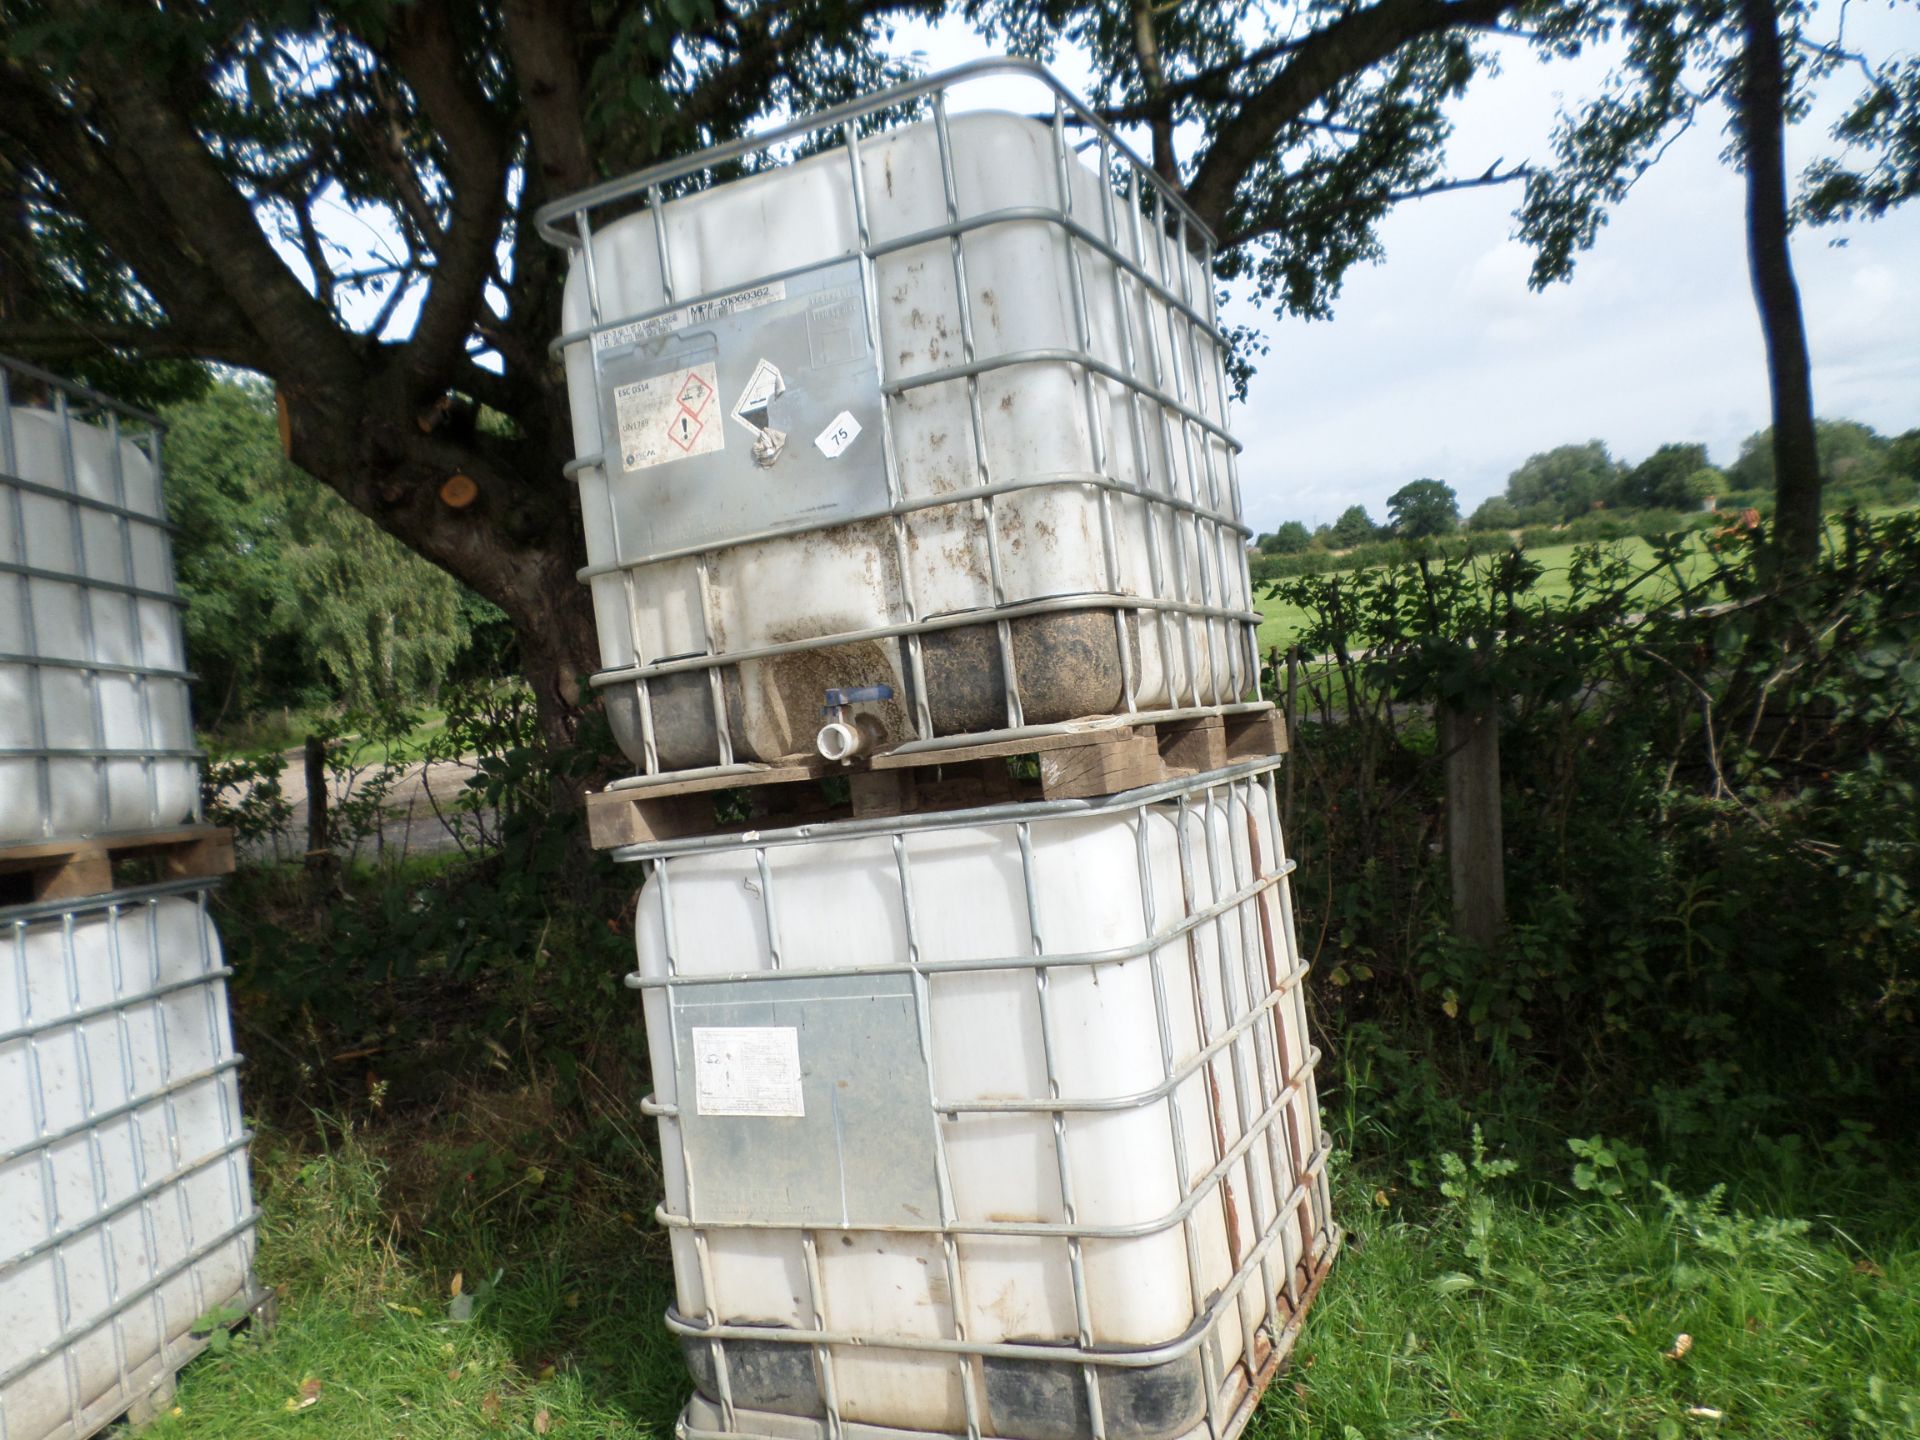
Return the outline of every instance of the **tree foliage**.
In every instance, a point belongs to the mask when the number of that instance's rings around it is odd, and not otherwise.
[[[1677,137],[1720,107],[1726,116],[1727,156],[1745,175],[1747,257],[1766,355],[1774,435],[1776,556],[1789,567],[1809,564],[1821,541],[1821,506],[1810,357],[1788,240],[1792,206],[1786,158],[1785,128],[1807,110],[1811,87],[1844,66],[1863,72],[1869,88],[1835,130],[1836,152],[1816,159],[1802,179],[1800,213],[1819,221],[1879,216],[1920,189],[1920,61],[1910,56],[1871,57],[1846,44],[1846,5],[1821,13],[1807,0],[1678,0],[1657,4],[1620,0],[1605,4],[1556,6],[1542,31],[1547,43],[1570,53],[1595,42],[1610,42],[1621,54],[1596,98],[1563,111],[1554,138],[1555,161],[1530,175],[1519,215],[1519,234],[1535,247],[1534,285],[1567,278],[1577,253],[1592,246],[1608,214]]]
[[[1304,523],[1296,520],[1291,520],[1281,524],[1275,531],[1258,537],[1256,547],[1260,553],[1267,555],[1284,555],[1300,553],[1309,547],[1312,537]]]
[[[189,648],[199,675],[198,711],[204,724],[274,705],[333,703],[362,707],[405,699],[431,699],[468,639],[473,601],[451,577],[414,555],[332,494],[297,474],[280,453],[270,398],[256,385],[215,383],[204,398],[168,408],[167,487]]]
[[[1492,495],[1476,507],[1467,520],[1467,528],[1474,531],[1514,529],[1523,523],[1520,512],[1510,499],[1503,495]]]
[[[1308,3],[1164,5],[1124,0],[970,0],[964,10],[990,37],[1021,53],[1050,57],[1065,41],[1091,56],[1095,78],[1092,99],[1110,120],[1146,126],[1154,164],[1161,174],[1184,183],[1188,198],[1223,240],[1225,275],[1249,279],[1256,297],[1276,311],[1324,318],[1352,265],[1381,258],[1376,226],[1396,204],[1440,192],[1520,180],[1525,167],[1498,165],[1477,175],[1448,172],[1445,145],[1453,127],[1446,110],[1491,63],[1481,39],[1527,5],[1505,0],[1399,0],[1328,7]],[[1181,134],[1201,136],[1197,155],[1183,161]]]
[[[1327,537],[1335,547],[1344,549],[1369,542],[1378,536],[1378,528],[1371,518],[1364,506],[1356,504],[1343,511],[1333,524]]]
[[[1588,511],[1611,492],[1624,468],[1611,457],[1605,444],[1597,439],[1581,444],[1567,444],[1531,456],[1508,477],[1506,497],[1526,520],[1568,520]]]
[[[1459,527],[1460,511],[1456,495],[1451,486],[1437,479],[1423,478],[1408,483],[1390,496],[1387,502],[1391,528],[1399,536],[1412,539],[1426,538],[1450,533]]]
[[[1920,482],[1920,458],[1908,436],[1891,441],[1866,424],[1849,420],[1821,420],[1816,423],[1816,443],[1823,486],[1842,495],[1868,503],[1898,503],[1911,499],[1914,482]],[[1774,482],[1774,461],[1771,429],[1764,429],[1746,437],[1735,461],[1726,469],[1733,486],[1742,491],[1770,490]]]
[[[1717,483],[1718,471],[1710,465],[1706,447],[1700,444],[1671,443],[1663,445],[1619,478],[1611,498],[1613,504],[1621,508],[1682,510],[1694,508],[1708,495],[1723,487]]]

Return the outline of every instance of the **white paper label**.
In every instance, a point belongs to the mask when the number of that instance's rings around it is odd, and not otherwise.
[[[734,313],[782,301],[787,297],[784,281],[774,282],[683,306],[645,319],[617,326],[595,334],[593,342],[596,350],[603,350],[673,333],[697,324],[713,321]]]
[[[716,397],[717,383],[714,364],[710,362],[616,387],[613,392],[623,472],[632,472],[724,449],[724,436]]]
[[[796,1029],[791,1027],[695,1027],[692,1032],[696,1112],[704,1116],[752,1116],[801,1117],[805,1115]]]
[[[827,459],[836,459],[850,447],[861,433],[862,427],[852,413],[842,410],[814,440],[816,446]]]

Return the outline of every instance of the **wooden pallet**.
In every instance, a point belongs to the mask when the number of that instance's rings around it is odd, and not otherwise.
[[[1123,717],[1066,733],[941,750],[881,753],[862,765],[836,765],[816,757],[798,757],[748,773],[672,779],[587,796],[588,831],[595,849],[840,818],[864,818],[957,809],[1021,800],[1099,797],[1287,752],[1286,728],[1278,711],[1268,710],[1145,725],[1126,723]],[[744,807],[735,799],[732,819],[722,819],[716,807],[719,792],[746,791]],[[1037,759],[1037,777],[1019,778],[1008,761],[1029,755]],[[836,780],[847,786],[844,798],[820,783]]]
[[[79,899],[150,881],[219,876],[233,872],[235,862],[232,830],[210,825],[194,825],[79,839],[42,841],[0,846],[0,904],[32,901]]]

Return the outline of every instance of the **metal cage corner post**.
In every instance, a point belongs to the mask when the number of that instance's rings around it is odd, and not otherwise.
[[[25,744],[0,745],[0,762],[26,761],[32,768],[37,822],[30,833],[0,834],[0,841],[50,838],[76,830],[60,823],[56,776],[79,764],[90,769],[94,799],[78,822],[79,834],[157,827],[200,817],[198,776],[184,784],[184,803],[168,808],[163,799],[161,769],[171,763],[187,773],[204,759],[189,728],[174,738],[157,717],[163,695],[170,695],[175,728],[185,724],[187,670],[179,617],[185,603],[175,590],[163,483],[162,423],[158,417],[10,357],[0,356],[0,503],[13,538],[12,554],[0,555],[0,575],[11,580],[22,649],[0,653],[0,671],[17,669],[30,722]],[[63,744],[48,723],[49,690],[60,675],[76,675],[85,691],[85,722],[75,744]],[[65,511],[61,546],[71,558],[70,569],[42,563],[30,547],[29,518],[49,505]],[[28,475],[19,416],[46,416],[55,428],[56,474]],[[83,434],[105,448],[109,496],[87,494],[82,486],[77,440]],[[46,607],[64,600],[78,616],[78,653],[61,654]],[[142,454],[152,476],[152,508],[133,504],[125,466],[128,445]],[[129,692],[133,735],[110,734],[106,693]],[[128,815],[116,772],[126,765],[138,766],[145,813]],[[163,607],[173,655],[148,654],[148,606]],[[52,404],[15,410],[18,381],[46,390]],[[125,628],[124,639],[111,640],[100,631],[104,620]],[[155,556],[156,575],[143,575],[142,552]]]
[[[209,881],[195,879],[126,889],[86,899],[0,909],[1,942],[10,965],[0,1056],[26,1087],[0,1161],[0,1176],[21,1175],[38,1204],[10,1206],[0,1222],[0,1287],[10,1314],[46,1317],[47,1332],[18,1332],[0,1348],[0,1436],[8,1440],[78,1440],[125,1413],[202,1346],[193,1324],[218,1307],[238,1302],[251,1309],[263,1296],[252,1276],[254,1210],[235,1077],[239,1064],[226,1018],[224,966],[206,904]],[[168,946],[190,927],[189,951]]]
[[[718,1431],[685,1428],[705,1440],[784,1432],[748,1427],[729,1352],[739,1344],[806,1352],[821,1435],[893,1433],[843,1417],[835,1366],[843,1356],[892,1354],[950,1365],[959,1382],[966,1436],[996,1435],[990,1387],[997,1366],[1034,1366],[1077,1374],[1086,1433],[1108,1440],[1107,1390],[1170,1365],[1197,1364],[1205,1406],[1193,1437],[1232,1440],[1292,1343],[1306,1304],[1339,1244],[1324,1185],[1328,1143],[1320,1131],[1303,992],[1306,967],[1296,949],[1272,758],[1093,801],[1053,801],[663,842],[621,850],[618,858],[644,862],[658,905],[663,970],[629,976],[630,987],[659,997],[666,1024],[658,1045],[676,1077],[686,1075],[681,1010],[711,995],[749,992],[802,1005],[904,985],[928,1079],[916,1122],[928,1132],[926,1190],[937,1202],[925,1220],[848,1220],[808,1213],[721,1215],[705,1200],[740,1177],[706,1172],[689,1138],[706,1122],[678,1079],[671,1102],[650,1095],[643,1108],[672,1128],[685,1193],[664,1201],[657,1216],[690,1250],[704,1305],[699,1314],[669,1313],[668,1327],[708,1355],[708,1393],[723,1417]],[[782,952],[791,883],[780,879],[782,851],[883,843],[902,944],[896,959],[828,968],[792,965]],[[1027,944],[1021,952],[928,959],[915,899],[914,851],[933,835],[974,829],[1010,833]],[[944,1093],[933,1059],[942,1005],[935,988],[946,976],[1023,976],[1035,1000],[1042,1071],[1038,1093],[993,1099]],[[1079,954],[1048,950],[1037,852],[1041,840],[1090,820],[1121,826],[1141,897],[1136,941]],[[851,1230],[937,1248],[949,1298],[942,1335],[857,1332],[831,1323],[822,1280],[824,1237]],[[1160,1079],[1135,1093],[1075,1094],[1060,1071],[1057,987],[1144,963]],[[985,1238],[1065,1247],[1073,1336],[1048,1344],[970,1336],[966,1245]],[[1162,1109],[1179,1200],[1163,1213],[1121,1224],[1093,1223],[1077,1213],[1073,1137],[1081,1125]],[[1045,1117],[1061,1218],[967,1218],[955,1201],[953,1139],[968,1117]],[[1192,1323],[1154,1344],[1104,1344],[1088,1283],[1087,1248],[1179,1234]],[[719,860],[756,892],[765,949],[757,969],[713,968],[687,956],[675,888],[682,866]],[[807,1323],[786,1326],[730,1313],[712,1249],[740,1231],[794,1236],[802,1252]],[[1226,1263],[1203,1260],[1207,1233],[1229,1248]],[[1223,1345],[1230,1314],[1241,1335],[1233,1351]],[[1209,1119],[1199,1134],[1190,1129],[1194,1109]]]
[[[589,321],[551,343],[557,358],[584,345],[596,424],[604,437],[605,341],[741,295],[740,285],[692,296],[675,282],[666,213],[722,167],[812,140],[838,139],[848,172],[853,248],[824,266],[856,261],[862,281],[865,336],[880,400],[883,504],[830,517],[747,528],[720,538],[646,547],[622,532],[615,484],[626,482],[602,443],[568,464],[569,475],[599,475],[610,558],[581,570],[582,582],[613,581],[621,598],[631,662],[602,670],[595,685],[632,687],[643,776],[748,771],[729,708],[729,676],[755,662],[873,642],[888,648],[906,685],[910,732],[899,750],[930,750],[1061,731],[1062,722],[1031,724],[1014,631],[1021,623],[1067,612],[1110,612],[1120,695],[1114,712],[1153,722],[1237,709],[1258,691],[1257,637],[1234,457],[1240,447],[1226,428],[1225,337],[1217,326],[1211,282],[1212,237],[1192,210],[1115,133],[1039,65],[1008,59],[960,66],[551,203],[536,218],[543,236],[576,256]],[[735,548],[811,536],[865,519],[882,523],[899,577],[889,623],[763,643],[718,643],[712,568]],[[1055,194],[1050,202],[974,211],[961,203],[950,96],[972,82],[1010,75],[1043,87]],[[977,336],[968,249],[1007,226],[1042,226],[1062,248],[1071,331],[1060,346],[984,352]],[[1022,367],[1065,367],[1079,392],[1091,468],[1081,473],[995,474],[981,397],[983,379]],[[1101,588],[1093,592],[1010,597],[1000,509],[1010,499],[1052,496],[1086,496],[1098,518]],[[911,104],[929,111],[943,223],[878,240],[862,159],[861,120]],[[943,251],[953,291],[958,359],[902,375],[886,352],[875,274],[892,256]],[[902,482],[897,406],[907,397],[945,385],[963,389],[972,477],[957,489],[909,495]],[[999,725],[940,729],[930,706],[925,648],[939,633],[990,624],[1005,708]],[[930,615],[916,589],[911,539],[922,515],[971,512],[985,555],[985,607]],[[649,215],[662,304],[633,314],[611,314],[595,239],[608,214],[641,202]],[[715,764],[664,766],[656,710],[662,681],[704,672]],[[638,576],[678,562],[694,570],[694,653],[648,653]],[[1150,632],[1162,679],[1158,699],[1142,701],[1137,649]],[[1128,582],[1121,574],[1122,508],[1146,573]],[[823,266],[740,282],[770,284]],[[1090,148],[1101,166],[1096,176],[1078,158]],[[1098,204],[1075,196],[1094,182]],[[1114,461],[1125,453],[1131,479]]]

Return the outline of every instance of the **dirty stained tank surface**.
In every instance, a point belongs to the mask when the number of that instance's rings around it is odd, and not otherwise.
[[[938,122],[923,118],[666,202],[644,185],[554,208],[543,223],[572,252],[561,339],[573,418],[604,687],[623,749],[645,770],[784,758],[810,749],[827,689],[886,685],[893,695],[869,712],[888,745],[1105,715],[1239,704],[1257,694],[1252,608],[1207,236],[1142,176],[1111,189],[1100,169],[1124,172],[1116,151],[1078,153],[1053,124],[998,111],[954,111]]]

